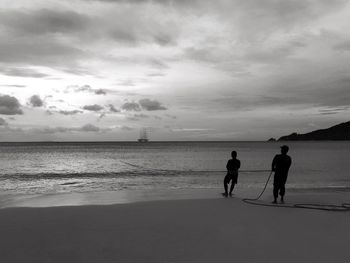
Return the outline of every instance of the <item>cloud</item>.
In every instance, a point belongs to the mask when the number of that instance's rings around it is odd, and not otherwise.
[[[162,105],[161,104],[161,103],[155,100],[145,99],[141,99],[139,102],[142,108],[148,111],[165,110],[167,110],[167,108]]]
[[[6,85],[0,85],[0,86],[4,87],[8,87],[21,88],[25,88],[26,86],[26,85],[12,84],[6,84],[8,85],[4,84]]]
[[[168,23],[158,23],[157,19],[150,16],[144,16],[138,9],[133,10],[125,6],[121,8],[115,8],[110,11],[92,14],[88,12],[84,13],[84,7],[78,12],[69,9],[55,8],[37,9],[33,8],[29,9],[22,8],[18,9],[0,9],[0,23],[3,29],[0,33],[1,40],[0,45],[0,56],[2,62],[7,63],[19,64],[23,66],[39,65],[48,67],[78,75],[85,74],[96,74],[88,70],[88,66],[83,65],[82,61],[94,59],[102,60],[112,57],[95,47],[106,42],[112,42],[127,46],[151,43],[165,46],[176,42],[173,37],[172,28]],[[44,77],[36,73],[35,77]],[[114,23],[117,16],[119,23]],[[164,65],[160,60],[157,65]]]
[[[79,131],[88,132],[99,132],[100,130],[100,128],[91,124],[87,124],[78,129]]]
[[[57,112],[60,114],[65,115],[75,115],[83,112],[79,110],[61,110]]]
[[[166,74],[159,72],[154,72],[156,73],[151,73],[147,74],[147,76],[152,77],[162,77],[166,76]]]
[[[5,26],[14,33],[22,35],[23,34],[37,35],[50,34],[73,32],[80,31],[84,29],[89,26],[90,21],[88,17],[79,13],[73,11],[67,10],[54,10],[50,9],[28,10],[23,9],[21,10],[14,10],[5,12],[3,9],[0,13],[0,20],[3,26]]]
[[[107,93],[107,91],[103,89],[95,89],[93,88],[89,85],[84,85],[80,86],[76,85],[72,85],[67,87],[66,88],[64,91],[65,93],[74,92],[79,93],[77,92],[82,92],[93,93],[97,95],[106,95]]]
[[[39,72],[36,70],[28,68],[0,68],[0,70],[1,74],[9,76],[23,77],[40,78],[48,77],[50,75]]]
[[[42,99],[41,99],[39,95],[35,95],[31,96],[29,100],[29,104],[33,107],[42,107],[44,103]]]
[[[17,98],[7,95],[0,95],[0,114],[7,115],[19,115],[23,114],[23,112],[21,108],[20,109],[21,106]]]
[[[87,124],[80,127],[51,127],[35,128],[34,131],[37,132],[47,134],[63,133],[72,132],[100,132],[101,130],[100,128],[92,124]]]
[[[176,128],[171,130],[174,132],[202,132],[215,131],[214,129],[202,128]]]
[[[28,66],[45,66],[58,69],[59,70],[63,67],[77,67],[77,59],[81,58],[84,56],[89,57],[82,50],[67,43],[61,42],[51,38],[47,38],[40,36],[34,38],[21,36],[15,38],[9,37],[0,41],[0,55],[3,64],[4,63],[18,64]],[[19,71],[7,73],[8,74],[19,74],[25,75],[36,74],[33,72],[23,72],[23,66],[22,68],[22,72]],[[40,73],[35,76],[38,77],[43,77]]]
[[[117,113],[121,112],[120,111],[119,109],[115,108],[115,106],[111,104],[108,105],[110,112]]]
[[[94,105],[86,105],[82,108],[85,110],[97,112],[102,110],[103,108],[103,107],[97,104],[92,104]]]
[[[126,111],[140,111],[141,109],[139,104],[135,102],[126,102],[121,106],[121,110],[122,109]]]
[[[350,51],[350,40],[346,40],[348,41],[344,41],[335,45],[334,48],[335,50],[346,51]]]
[[[135,114],[127,116],[127,119],[131,121],[140,121],[141,119],[145,119],[149,118],[149,116],[145,114]]]
[[[136,118],[149,118],[149,116],[145,114],[144,114],[140,113],[142,114],[134,114],[133,116]]]
[[[165,114],[165,116],[171,119],[177,119],[177,116],[169,114]]]
[[[7,126],[8,124],[6,120],[0,117],[0,127],[3,126]]]
[[[105,90],[101,89],[96,89],[98,90],[94,90],[94,93],[98,95],[106,95],[107,93]]]
[[[121,126],[120,129],[122,130],[129,131],[134,130],[134,128],[127,126]]]

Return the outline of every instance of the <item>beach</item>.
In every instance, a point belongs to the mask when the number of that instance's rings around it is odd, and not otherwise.
[[[80,201],[73,201],[75,196],[38,196],[21,200],[0,210],[0,262],[217,262],[221,261],[254,262],[348,262],[348,245],[350,241],[350,212],[331,212],[312,210],[255,206],[243,203],[240,196],[229,198],[223,198],[213,191],[203,191],[191,195],[172,195],[173,200],[169,200],[164,193],[149,195],[146,201],[140,199],[128,202],[113,204],[111,197],[102,193],[84,193],[85,198],[80,197]],[[336,192],[300,192],[290,193],[287,200],[289,204],[301,202],[333,203],[350,202],[350,196],[348,191]],[[268,193],[261,202],[267,203],[271,201]]]
[[[0,150],[0,228],[0,263],[25,262],[72,262],[76,263],[103,262],[136,262],[165,263],[238,261],[250,263],[259,262],[348,262],[347,250],[350,239],[350,212],[332,212],[289,207],[299,203],[334,204],[350,203],[350,183],[348,177],[349,163],[347,158],[349,151],[348,143],[328,142],[290,143],[293,162],[287,184],[286,207],[252,205],[243,202],[242,198],[253,198],[259,195],[269,177],[271,160],[279,148],[279,144],[259,142],[156,142],[141,146],[136,143],[15,143],[3,144]],[[237,149],[242,165],[232,199],[222,197],[226,160],[232,149]],[[271,206],[272,196],[272,180],[258,203]]]

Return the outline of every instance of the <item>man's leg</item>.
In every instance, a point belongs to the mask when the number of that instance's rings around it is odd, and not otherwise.
[[[232,181],[229,194],[231,197],[234,187],[235,187],[235,183],[233,179]]]
[[[227,175],[226,175],[224,179],[224,191],[225,189],[224,196],[226,196],[227,198],[228,194],[228,187],[229,179]]]
[[[284,203],[285,188],[285,184],[281,184],[280,189],[281,202]]]
[[[273,203],[277,203],[278,193],[279,190],[278,183],[275,181],[273,185],[273,193],[274,199]]]

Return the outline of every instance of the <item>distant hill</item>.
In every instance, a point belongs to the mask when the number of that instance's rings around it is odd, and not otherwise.
[[[293,133],[289,135],[280,137],[277,141],[292,141],[313,140],[350,140],[350,120],[349,122],[345,122],[331,127],[326,129],[322,129],[313,131],[308,133],[302,134]]]

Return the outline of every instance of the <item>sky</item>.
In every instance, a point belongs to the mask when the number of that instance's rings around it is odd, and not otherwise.
[[[350,1],[339,0],[115,0],[0,0],[0,141],[97,141],[122,140],[133,141],[137,139],[141,129],[147,129],[150,139],[175,141],[182,140],[266,140],[272,137],[278,138],[293,132],[304,133],[350,120]]]

